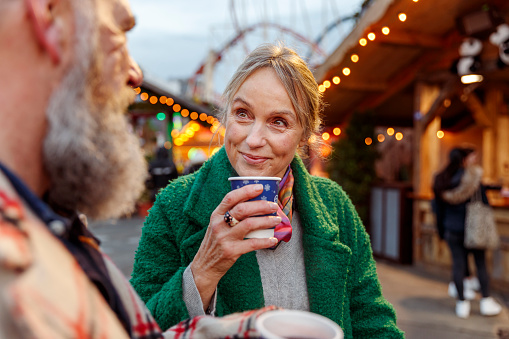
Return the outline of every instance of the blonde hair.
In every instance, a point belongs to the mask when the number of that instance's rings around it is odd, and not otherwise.
[[[304,135],[308,141],[308,148],[317,149],[321,146],[321,138],[317,137],[320,131],[322,120],[321,116],[322,112],[322,95],[318,90],[318,86],[312,73],[305,62],[296,52],[282,44],[262,44],[250,53],[236,71],[229,82],[223,94],[225,102],[224,109],[219,112],[219,118],[222,124],[226,126],[226,119],[235,94],[239,89],[248,77],[261,68],[269,67],[273,69],[285,88],[296,112],[298,122],[304,129]]]

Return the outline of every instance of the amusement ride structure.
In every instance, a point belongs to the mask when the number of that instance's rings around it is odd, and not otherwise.
[[[344,8],[348,2],[344,4],[337,0],[325,0],[312,2],[304,0],[285,1],[247,0],[230,0],[230,15],[233,32],[232,37],[224,41],[224,32],[220,33],[222,42],[219,48],[210,50],[208,54],[191,77],[188,84],[187,96],[199,102],[211,104],[217,107],[221,105],[219,94],[234,71],[248,53],[261,43],[267,42],[276,43],[281,42],[294,49],[305,58],[312,69],[324,61],[327,56],[348,33],[359,13],[352,9],[353,14],[341,15],[339,7]],[[288,7],[290,15],[281,16],[283,5]],[[361,9],[366,7],[368,0],[356,2]],[[351,1],[348,6],[353,6]]]

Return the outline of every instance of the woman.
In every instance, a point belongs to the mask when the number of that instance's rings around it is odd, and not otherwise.
[[[355,210],[347,196],[338,185],[329,180],[310,176],[297,152],[299,148],[310,146],[307,140],[319,131],[320,123],[321,99],[314,77],[302,59],[289,48],[264,44],[249,55],[234,75],[225,91],[226,108],[222,114],[222,121],[226,128],[224,146],[196,172],[172,182],[159,196],[147,219],[135,260],[132,282],[161,326],[165,328],[187,317],[208,313],[223,315],[273,304],[280,307],[319,313],[337,322],[345,332],[345,338],[359,337],[403,337],[395,324],[395,314],[392,307],[382,296],[368,237]],[[246,201],[262,193],[262,185],[249,185],[230,192],[229,176],[276,176],[281,178],[279,198],[285,202],[285,206],[267,201]],[[278,239],[243,239],[246,234],[254,230],[282,226],[291,223],[293,233],[281,236],[282,243],[274,249]],[[252,217],[277,212],[278,216]]]
[[[480,313],[487,316],[496,315],[501,312],[501,306],[489,295],[489,280],[485,260],[485,250],[479,249],[466,249],[464,245],[466,206],[472,197],[480,188],[484,204],[489,204],[485,192],[481,184],[482,168],[476,165],[477,159],[477,154],[472,148],[455,148],[449,154],[450,161],[446,168],[436,176],[434,186],[438,230],[441,238],[445,239],[450,249],[453,261],[453,279],[457,292],[456,315],[461,318],[468,318],[470,311],[470,301],[465,299],[474,299],[466,294],[466,291],[473,292],[465,289],[464,282],[466,278],[465,272],[468,265],[467,254],[472,253],[475,260],[482,297],[480,304]]]

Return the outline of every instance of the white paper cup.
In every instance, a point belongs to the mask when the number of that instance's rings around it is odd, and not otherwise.
[[[249,200],[263,200],[277,202],[278,201],[279,185],[281,178],[277,177],[261,177],[230,177],[228,180],[230,181],[232,190],[248,185],[257,184],[262,184],[264,188],[263,192],[258,196]],[[263,229],[254,231],[247,234],[244,238],[269,238],[274,236],[274,228],[269,229]],[[275,212],[267,215],[277,216],[277,213]]]
[[[331,320],[323,316],[309,312],[293,310],[276,310],[264,313],[256,320],[255,327],[263,339],[343,339],[343,332],[339,326]]]

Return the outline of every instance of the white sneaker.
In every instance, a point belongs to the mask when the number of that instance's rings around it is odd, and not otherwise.
[[[479,291],[480,289],[480,283],[477,277],[473,276],[473,277],[464,279],[464,285],[466,289],[470,289],[474,291]]]
[[[467,287],[468,285],[464,283],[464,298],[467,300],[474,300],[476,296],[476,295],[475,291],[470,288]],[[448,286],[448,295],[453,298],[457,298],[457,290],[454,282],[450,282]]]
[[[482,298],[480,302],[480,311],[482,315],[487,316],[492,316],[497,315],[501,312],[502,308],[500,304],[499,304],[491,297],[485,297],[487,298]]]
[[[455,307],[456,315],[460,318],[461,318],[465,319],[469,317],[470,313],[470,301],[466,300],[460,301],[462,300],[458,300],[456,303],[456,309]]]

